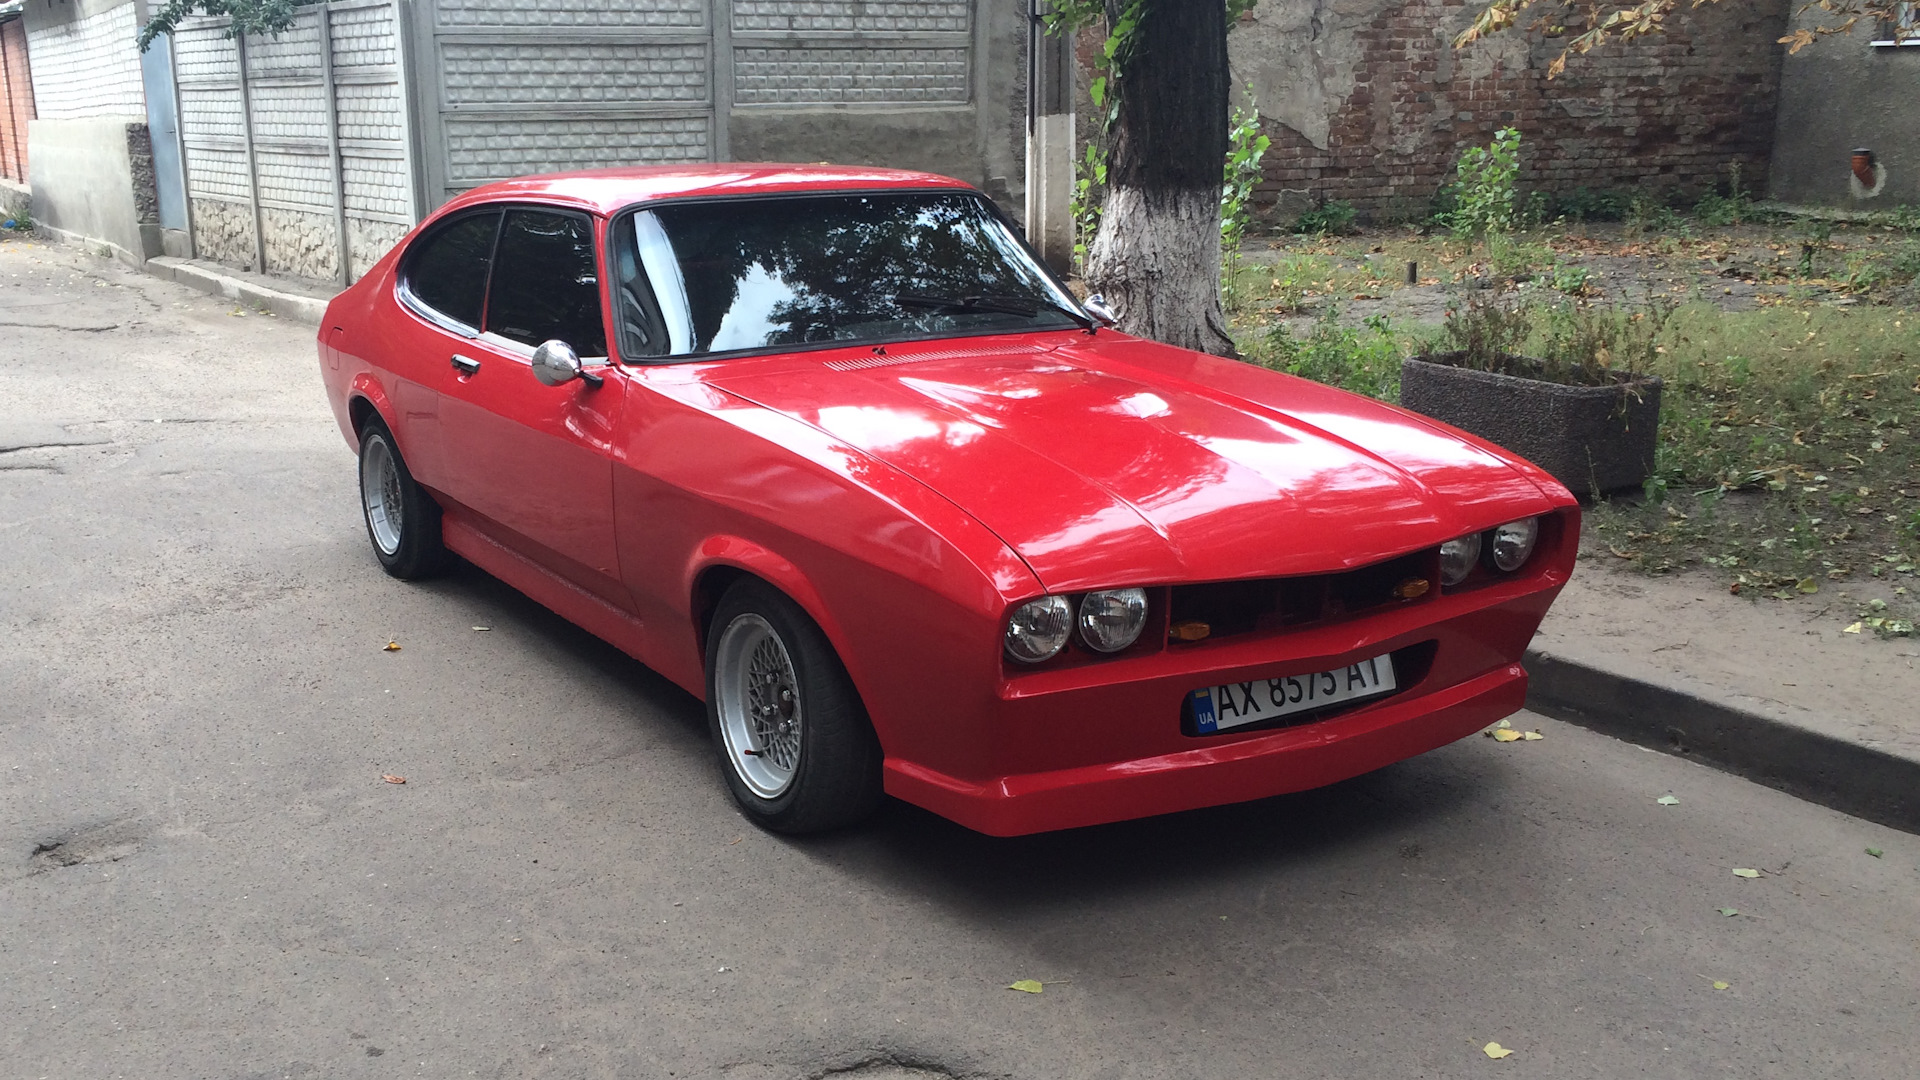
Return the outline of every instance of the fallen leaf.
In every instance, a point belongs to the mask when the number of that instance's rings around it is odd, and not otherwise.
[[[385,783],[398,785],[408,783],[405,777],[392,774],[382,774],[382,779]]]
[[[1875,858],[1883,858],[1884,852],[1882,849],[1869,847],[1865,849],[1866,853]]]
[[[397,641],[391,640],[383,647],[383,651],[393,652],[396,651],[400,651],[401,647],[397,643]]]
[[[1736,876],[1751,879],[1758,878],[1760,874],[1759,870],[1747,868],[1736,868],[1731,871]]]
[[[1857,634],[1862,633],[1863,623],[1857,620],[1856,622],[1844,628],[1842,632],[1849,634]]]
[[[486,626],[475,625],[471,629],[476,632],[487,632],[491,630],[491,626]]]
[[[1523,737],[1521,732],[1516,731],[1509,729],[1501,729],[1493,732],[1494,739],[1499,742],[1505,742],[1520,741]]]
[[[1506,729],[1511,727],[1511,723],[1509,719],[1503,719],[1494,726],[1498,729]]]
[[[1043,985],[1039,980],[1023,979],[1014,982],[1007,987],[1008,989],[1036,995],[1043,993]]]
[[[1722,916],[1731,917],[1736,916],[1740,913],[1737,909],[1729,907],[1722,907],[1717,909]]]
[[[1726,990],[1730,988],[1730,985],[1727,981],[1716,980],[1711,984],[1715,990]]]
[[[1806,594],[1816,594],[1819,590],[1819,585],[1816,579],[1810,576],[1800,580],[1796,586],[1799,592]]]
[[[1503,1047],[1497,1042],[1489,1042],[1483,1048],[1483,1052],[1491,1059],[1497,1060],[1513,1054],[1513,1050]]]
[[[1658,804],[1667,806],[1678,805],[1680,801],[1677,797],[1670,794],[1661,797],[1656,800]]]
[[[1522,732],[1522,738],[1527,741],[1539,741],[1544,739],[1544,735],[1536,731]]]

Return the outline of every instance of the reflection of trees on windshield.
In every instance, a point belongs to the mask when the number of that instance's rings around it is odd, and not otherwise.
[[[974,195],[920,193],[744,201],[661,207],[656,212],[670,240],[683,277],[693,328],[693,353],[921,332],[1057,327],[1073,321],[1043,307],[1057,301],[1053,290],[998,221]],[[900,306],[893,297],[901,293],[945,297],[989,295],[1033,300],[1043,311],[1032,317],[1006,312],[944,312]]]

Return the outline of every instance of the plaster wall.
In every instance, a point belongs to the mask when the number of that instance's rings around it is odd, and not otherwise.
[[[1781,97],[1769,183],[1770,195],[1785,202],[1878,211],[1905,204],[1920,204],[1920,131],[1912,122],[1913,103],[1920,98],[1920,45],[1875,48],[1868,43],[1877,35],[1863,25],[1849,34],[1822,38],[1783,61]],[[1885,177],[1876,195],[1852,182],[1850,152],[1857,147],[1872,149]]]
[[[160,253],[160,234],[153,192],[152,164],[146,124],[107,117],[103,119],[36,119],[28,127],[32,148],[30,160],[31,215],[37,227],[45,227],[66,238],[87,243],[101,252],[135,264]]]

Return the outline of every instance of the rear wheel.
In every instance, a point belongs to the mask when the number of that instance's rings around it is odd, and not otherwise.
[[[386,572],[405,581],[432,576],[445,569],[449,556],[441,541],[439,505],[413,480],[385,422],[373,414],[361,428],[359,476],[361,499],[369,536],[376,555]]]
[[[795,603],[758,579],[744,579],[726,591],[715,614],[707,646],[707,703],[710,728],[729,788],[750,819],[773,831],[795,834],[822,831],[850,824],[871,812],[881,796],[880,748],[856,691],[821,630]]]

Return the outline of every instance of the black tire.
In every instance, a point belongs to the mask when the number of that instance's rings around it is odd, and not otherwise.
[[[728,588],[715,611],[706,647],[707,709],[710,731],[729,790],[748,818],[768,830],[788,834],[814,833],[847,826],[871,814],[882,796],[881,749],[858,694],[824,634],[803,610],[767,583],[747,577]],[[777,701],[790,701],[798,710],[762,716],[760,723],[796,722],[797,733],[784,730],[754,734],[755,699],[769,702],[765,707],[781,708]],[[774,656],[773,671],[759,670],[741,659],[743,648],[754,649],[753,656]],[[783,671],[794,679],[791,696],[776,677]],[[783,769],[790,774],[783,788],[775,790],[773,781]],[[759,652],[769,637],[778,642],[778,652]],[[769,697],[754,698],[748,682],[753,681]],[[796,747],[790,767],[779,760]],[[732,709],[732,733],[722,710]],[[781,669],[778,655],[790,662]]]
[[[452,560],[441,539],[441,508],[431,496],[415,482],[385,422],[376,414],[369,416],[360,429],[359,473],[361,504],[370,542],[383,570],[401,580],[416,580],[440,574]],[[397,522],[385,509],[398,504]],[[379,492],[370,491],[369,484],[382,484]]]

